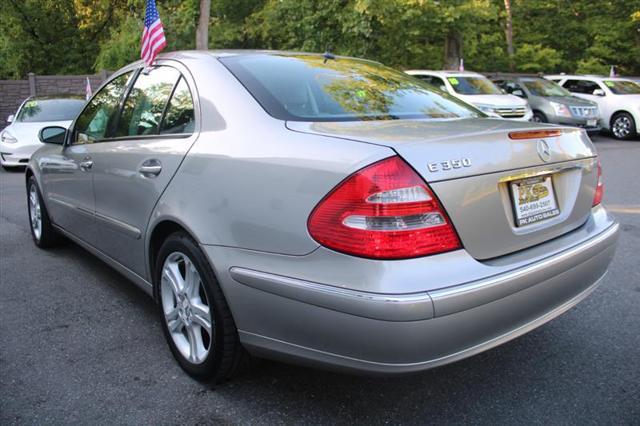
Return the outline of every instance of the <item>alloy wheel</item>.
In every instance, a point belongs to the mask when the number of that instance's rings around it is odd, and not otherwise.
[[[42,214],[38,192],[35,184],[31,184],[29,191],[29,213],[32,231],[36,240],[40,240],[42,233]]]
[[[162,268],[161,281],[161,300],[164,316],[169,333],[181,355],[190,362],[194,364],[200,364],[206,360],[214,342],[212,314],[202,280],[193,262],[184,254],[180,252],[173,252],[166,259]]]
[[[613,124],[612,129],[614,135],[618,138],[625,138],[630,135],[631,127],[631,122],[629,118],[625,116],[621,116],[616,118]]]

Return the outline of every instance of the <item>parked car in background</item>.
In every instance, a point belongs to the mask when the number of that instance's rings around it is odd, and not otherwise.
[[[351,371],[385,374],[414,372],[453,362],[496,346],[534,329],[571,308],[590,294],[601,281],[614,254],[619,226],[602,205],[603,188],[597,152],[583,129],[486,118],[479,110],[410,76],[375,62],[331,55],[256,51],[191,52],[161,54],[151,69],[138,61],[116,72],[93,97],[68,130],[51,125],[40,132],[46,146],[33,154],[25,176],[32,239],[39,248],[51,247],[59,233],[69,237],[131,279],[158,302],[158,316],[171,351],[184,370],[201,379],[223,380],[232,376],[249,354]]]
[[[640,123],[640,85],[628,79],[597,76],[565,75],[549,75],[544,77],[557,83],[576,96],[595,102],[598,106],[601,118],[600,124],[605,129],[610,131],[616,139],[626,140],[638,137],[638,127]]]
[[[406,73],[422,80],[476,107],[490,116],[521,121],[529,121],[533,118],[533,114],[526,100],[504,92],[483,75],[471,72],[415,70],[408,70]]]
[[[73,95],[56,95],[54,96],[37,96],[26,99],[19,108],[16,114],[8,117],[9,125],[0,132],[0,164],[3,168],[24,167],[33,153],[42,146],[38,133],[44,126],[53,125],[67,127],[86,103],[84,97]]]
[[[536,122],[568,125],[580,127],[591,132],[600,131],[597,103],[574,96],[569,92],[553,82],[537,76],[524,76],[501,74],[488,76],[496,85],[510,94],[526,99],[533,111],[533,117],[532,121]]]

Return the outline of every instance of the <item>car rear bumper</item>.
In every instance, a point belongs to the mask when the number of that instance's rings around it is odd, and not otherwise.
[[[441,258],[447,269],[449,260],[458,263],[460,268],[471,268],[476,263],[476,271],[449,271],[454,279],[480,272],[486,276],[452,285],[440,286],[428,278],[447,271],[431,273],[427,265],[439,256],[432,256],[428,262],[419,262],[426,268],[414,276],[422,276],[421,291],[406,293],[379,293],[353,289],[358,285],[325,285],[310,276],[300,278],[309,267],[318,267],[317,276],[326,276],[328,280],[342,276],[347,283],[355,274],[366,275],[367,271],[354,264],[352,270],[342,270],[343,265],[329,261],[322,254],[314,253],[289,260],[292,274],[283,274],[278,264],[291,256],[279,256],[263,263],[258,253],[224,253],[227,249],[209,246],[204,247],[216,266],[218,275],[238,325],[241,341],[253,353],[278,359],[369,373],[405,373],[431,368],[467,357],[519,336],[565,312],[593,291],[604,275],[615,251],[618,227],[602,208],[598,208],[582,228],[543,245],[492,261],[484,262],[464,262],[462,257]],[[395,270],[380,269],[381,263],[368,260],[370,268],[383,277],[374,286],[404,277],[408,279],[413,275],[402,268],[415,268],[419,263],[401,261],[392,266]],[[316,258],[316,262],[310,261],[304,257]],[[302,261],[303,267],[293,265]]]
[[[601,130],[600,121],[597,117],[585,118],[579,118],[575,117],[571,118],[561,117],[555,117],[558,123],[558,124],[576,127],[584,129],[588,132],[596,132]],[[596,125],[590,126],[587,124],[589,120],[596,120]]]

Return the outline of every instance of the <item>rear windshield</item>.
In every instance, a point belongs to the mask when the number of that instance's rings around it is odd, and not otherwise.
[[[456,93],[464,95],[476,95],[499,94],[503,94],[495,84],[485,77],[469,77],[455,76],[453,77],[448,77],[447,79]]]
[[[640,94],[640,85],[632,81],[624,80],[605,80],[604,83],[613,93],[618,95],[635,94]]]
[[[523,79],[522,82],[526,87],[534,96],[547,97],[553,97],[557,96],[562,97],[571,96],[571,93],[557,84],[548,80],[544,79]]]
[[[37,122],[60,121],[71,121],[76,117],[85,104],[83,99],[32,99],[27,101],[22,107],[17,117],[17,122]]]
[[[448,95],[436,91],[429,85],[403,73],[373,62],[346,58],[326,59],[320,55],[263,55],[257,54],[225,57],[219,59],[240,81],[270,115],[278,119],[296,121],[337,121],[386,120],[412,118],[426,118],[431,119],[473,117],[484,116],[480,112]]]

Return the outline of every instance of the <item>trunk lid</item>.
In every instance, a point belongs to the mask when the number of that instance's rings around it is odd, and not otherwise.
[[[288,122],[287,127],[294,131],[328,136],[387,146],[393,149],[413,167],[428,183],[445,208],[459,235],[465,249],[476,259],[490,259],[527,248],[564,234],[582,225],[590,214],[597,181],[596,151],[585,132],[566,127],[560,136],[543,138],[548,155],[538,153],[541,138],[514,140],[509,137],[510,131],[545,130],[552,127],[511,121],[488,119],[466,119],[462,120],[412,120],[353,122],[324,122],[320,123]],[[539,179],[550,175],[559,215],[532,224],[517,226],[512,183],[531,178]]]

